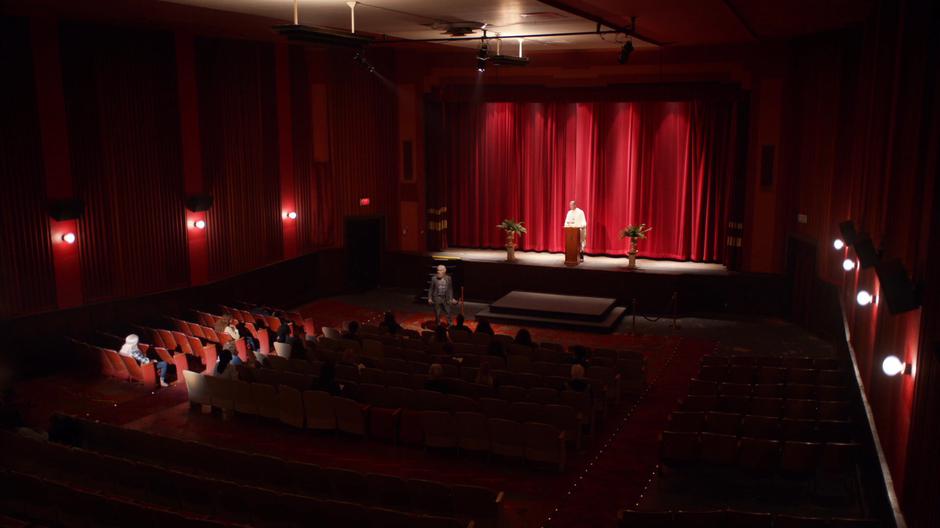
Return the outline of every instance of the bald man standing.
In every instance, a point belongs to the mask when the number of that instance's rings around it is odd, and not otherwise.
[[[452,279],[447,273],[445,265],[438,265],[436,269],[436,275],[432,277],[428,292],[428,303],[433,305],[435,314],[435,322],[439,324],[441,312],[445,312],[448,326],[451,324],[451,305],[457,303],[453,296],[453,290]]]
[[[580,232],[580,260],[583,261],[584,257],[584,252],[586,245],[586,218],[583,210],[577,207],[576,201],[572,200],[569,204],[569,210],[566,216],[564,227],[569,228],[567,227],[579,228]]]

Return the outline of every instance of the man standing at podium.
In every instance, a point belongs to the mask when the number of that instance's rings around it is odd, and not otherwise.
[[[579,228],[580,232],[580,260],[583,261],[584,255],[584,250],[586,246],[586,218],[584,212],[576,206],[576,201],[572,200],[569,204],[569,210],[565,220],[564,227],[568,227]]]
[[[445,313],[448,326],[451,324],[451,305],[457,303],[453,296],[453,290],[452,279],[447,273],[445,265],[438,265],[436,269],[436,274],[431,280],[428,291],[428,303],[433,305],[435,314],[435,322],[439,324],[441,312]]]

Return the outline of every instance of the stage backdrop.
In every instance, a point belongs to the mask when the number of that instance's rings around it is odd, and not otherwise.
[[[435,119],[440,119],[437,158],[429,164],[434,182],[430,193],[445,198],[449,213],[447,240],[441,242],[455,247],[504,248],[505,234],[495,227],[506,217],[524,220],[529,232],[520,239],[520,250],[563,251],[563,223],[570,200],[575,199],[588,220],[587,253],[624,256],[627,244],[619,238],[619,231],[630,223],[645,223],[654,229],[640,245],[641,257],[722,262],[735,154],[735,104],[724,101],[640,101],[634,102],[548,103],[493,102],[480,104],[446,102]]]

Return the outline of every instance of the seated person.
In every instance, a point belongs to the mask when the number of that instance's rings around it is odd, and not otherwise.
[[[468,333],[472,333],[472,331],[469,327],[465,325],[465,319],[463,314],[457,314],[455,321],[455,325],[449,330],[452,332],[459,331],[463,331]]]
[[[529,346],[534,346],[533,340],[532,340],[530,332],[526,328],[521,328],[517,333],[514,339],[514,344]]]
[[[293,323],[281,318],[279,327],[274,341],[278,342],[287,343],[289,338],[292,334],[292,327]]]
[[[166,381],[166,376],[168,372],[169,366],[166,361],[149,359],[138,347],[139,337],[135,334],[129,334],[126,339],[120,350],[120,355],[133,358],[139,365],[146,365],[154,361],[158,375],[161,388],[170,386]]]
[[[235,366],[243,364],[243,362],[239,356],[237,350],[236,346],[235,341],[230,341],[222,345],[222,350],[225,351],[227,350],[231,356],[231,365]]]
[[[478,318],[475,333],[483,334],[496,335],[488,320],[482,318]]]
[[[342,387],[336,380],[336,362],[329,360],[322,364],[319,376],[313,385],[313,390],[325,391],[335,396],[341,395]]]
[[[388,334],[392,335],[396,335],[402,330],[402,326],[398,323],[393,312],[388,310],[384,315],[383,321],[379,325],[380,328],[385,330]]]
[[[227,348],[223,348],[219,355],[219,357],[214,369],[214,375],[217,377],[233,380],[238,380],[236,365],[233,361],[233,356],[231,351]]]
[[[578,392],[590,392],[591,387],[589,383],[585,378],[585,368],[579,364],[572,364],[570,371],[571,378],[567,381],[567,389]]]
[[[571,364],[577,364],[586,368],[590,363],[588,356],[589,349],[587,347],[580,345],[570,345],[569,349],[571,356],[567,358],[567,362]]]
[[[484,360],[481,363],[475,379],[475,384],[485,385],[491,387],[495,387],[495,380],[493,376],[492,376],[490,364],[488,361]]]
[[[445,344],[450,342],[447,330],[447,326],[439,324],[435,329],[433,337],[431,339],[431,343],[436,343]]]
[[[425,389],[445,393],[449,392],[449,385],[443,377],[443,369],[442,365],[438,363],[435,363],[430,366],[428,374],[428,379],[425,383]]]
[[[346,330],[341,334],[341,338],[353,340],[359,342],[362,340],[358,334],[359,326],[358,321],[350,321],[347,326]]]
[[[245,338],[248,349],[253,352],[260,349],[260,344],[257,338],[254,337],[244,322],[233,318],[232,323],[234,328],[238,335]]]

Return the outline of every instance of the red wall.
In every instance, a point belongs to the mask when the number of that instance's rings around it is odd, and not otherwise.
[[[914,409],[937,408],[937,390],[923,387],[936,377],[936,330],[927,323],[936,316],[931,305],[899,315],[890,314],[874,268],[843,271],[842,259],[856,257],[851,249],[836,251],[831,247],[841,221],[852,219],[860,231],[870,234],[883,259],[900,258],[915,280],[924,285],[937,262],[929,249],[938,236],[933,209],[940,127],[936,118],[937,36],[929,37],[930,6],[916,2],[883,3],[862,34],[847,33],[796,42],[784,84],[781,178],[773,192],[782,208],[774,221],[782,223],[785,231],[817,244],[816,270],[821,278],[840,287],[851,343],[897,494],[911,526],[927,526],[930,515],[936,520],[936,501],[922,501],[924,486],[937,490],[924,468],[937,467],[937,449],[912,431],[923,430]],[[889,377],[881,372],[881,361],[892,353],[913,366],[913,375]],[[855,293],[864,287],[878,298],[872,306],[860,307],[855,301]],[[797,223],[796,214],[806,215],[807,223]],[[928,433],[936,440],[937,430]]]
[[[29,14],[4,18],[4,63],[17,66],[5,100],[16,107],[15,119],[3,120],[0,171],[5,188],[0,209],[12,217],[3,223],[4,240],[16,240],[18,251],[6,252],[1,260],[5,286],[0,316],[9,317],[201,284],[257,268],[321,248],[343,245],[343,221],[349,215],[382,215],[394,236],[399,210],[395,173],[399,126],[394,82],[370,74],[353,63],[351,52],[341,50],[327,54],[268,37],[252,40],[238,39],[214,32],[120,21],[101,24],[95,14],[61,18]],[[50,200],[81,198],[86,209],[78,221],[58,222],[47,220]],[[185,209],[186,196],[210,192],[215,203],[209,211],[196,214]],[[385,76],[395,77],[391,53],[369,57]],[[60,241],[66,231],[76,232],[79,240],[73,246]],[[205,231],[192,226],[197,219],[208,222]],[[358,205],[361,197],[372,199],[366,208]],[[390,236],[390,247],[398,247],[398,237]],[[295,220],[285,216],[292,210],[299,215]]]

